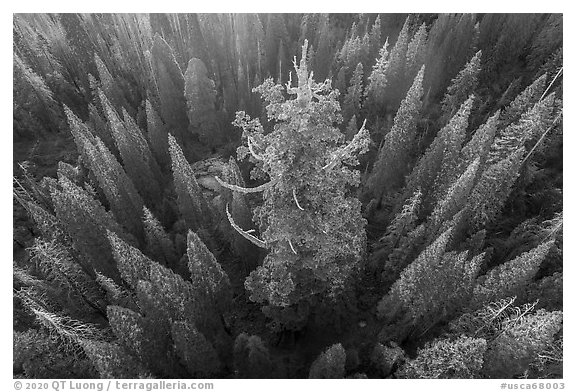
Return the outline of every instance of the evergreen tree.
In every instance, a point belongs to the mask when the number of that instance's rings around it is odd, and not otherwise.
[[[389,65],[388,58],[389,54],[388,49],[388,38],[383,46],[379,51],[379,55],[368,78],[368,83],[365,91],[366,99],[365,107],[366,105],[371,113],[378,114],[385,109],[384,105],[386,96],[386,89],[388,82],[387,70]]]
[[[251,336],[245,333],[241,333],[236,339],[234,345],[234,365],[238,374],[242,378],[271,378],[273,370],[269,352],[261,338],[255,334]]]
[[[193,377],[204,378],[216,375],[221,371],[222,365],[217,353],[211,343],[196,328],[192,323],[183,321],[175,321],[171,327],[171,334],[174,341],[174,347],[176,354],[187,370],[189,375]]]
[[[140,363],[120,346],[118,344],[101,341],[89,340],[82,341],[82,348],[93,364],[101,378],[139,378],[144,376],[147,372]]]
[[[445,320],[470,300],[475,281],[484,255],[482,254],[469,259],[467,251],[459,253],[454,251],[445,253],[446,247],[453,232],[452,228],[443,233],[430,245],[407,267],[403,270],[399,278],[393,285],[388,295],[382,299],[378,305],[378,313],[380,317],[390,319],[398,315],[394,313],[400,310],[409,314],[412,325],[422,329],[429,328],[437,323]]]
[[[170,166],[170,159],[168,145],[168,133],[167,128],[160,118],[149,100],[146,100],[147,137],[152,151],[158,163],[163,168]]]
[[[177,255],[173,243],[159,221],[154,216],[148,208],[143,207],[143,215],[144,229],[146,244],[146,251],[153,259],[166,266],[168,266],[177,271]]]
[[[197,134],[202,142],[212,146],[217,145],[221,143],[217,121],[215,107],[216,92],[214,82],[208,78],[206,66],[201,60],[194,58],[188,62],[188,66],[184,75],[185,86],[184,87],[184,92],[186,99],[190,133]]]
[[[501,127],[504,128],[518,121],[524,113],[532,107],[541,99],[546,87],[547,74],[545,73],[539,77],[519,94],[516,97],[505,109],[501,117]]]
[[[401,185],[408,168],[408,159],[412,149],[412,146],[416,138],[417,128],[417,122],[419,117],[422,104],[422,83],[424,72],[424,65],[420,70],[405,98],[402,102],[394,120],[394,124],[390,132],[386,134],[384,144],[378,153],[378,157],[367,183],[367,186],[373,196],[377,198]]]
[[[416,191],[405,203],[401,210],[394,218],[388,226],[384,235],[379,240],[375,247],[376,251],[371,255],[372,259],[376,261],[383,268],[390,254],[400,245],[402,240],[411,232],[415,229],[418,218],[418,212],[421,201],[422,192]]]
[[[42,77],[34,72],[18,55],[17,53],[13,53],[13,104],[14,128],[21,135],[27,137],[32,136],[28,133],[43,129],[44,131],[52,133],[59,132],[63,125],[63,121],[62,110],[55,100],[52,92]]]
[[[75,185],[63,176],[58,182],[61,189],[52,189],[51,194],[55,209],[56,216],[71,239],[75,250],[81,254],[85,259],[84,267],[94,271],[98,271],[111,278],[118,279],[118,273],[112,255],[112,251],[106,237],[106,230],[113,231],[125,239],[129,238],[114,219],[111,214],[104,209],[100,203],[89,195],[81,188]]]
[[[367,130],[363,127],[349,144],[342,145],[343,136],[333,124],[341,121],[335,94],[326,83],[316,84],[309,76],[306,62],[307,42],[304,43],[301,62],[297,67],[298,87],[286,86],[289,95],[296,95],[295,99],[284,101],[281,92],[282,87],[269,80],[257,89],[268,103],[267,109],[270,120],[277,120],[274,130],[265,135],[259,120],[252,120],[242,112],[237,114],[236,125],[241,126],[252,150],[251,155],[263,165],[261,166],[271,179],[267,184],[251,189],[237,187],[220,182],[224,187],[243,192],[264,191],[264,204],[257,209],[255,217],[260,224],[262,240],[242,230],[243,236],[270,251],[262,265],[250,275],[245,284],[253,301],[268,303],[267,313],[274,314],[281,327],[300,328],[306,320],[308,303],[313,296],[340,292],[365,249],[364,220],[360,217],[359,201],[348,196],[347,186],[357,186],[360,174],[346,166],[357,164],[356,155],[366,151],[369,141]],[[238,153],[249,153],[244,146]]]
[[[99,138],[93,136],[88,129],[69,109],[65,108],[71,130],[78,148],[89,168],[96,178],[108,201],[115,217],[133,234],[138,238],[142,238],[142,223],[138,216],[142,206],[142,201],[132,182],[116,159]]]
[[[314,59],[314,66],[313,68],[317,76],[317,80],[324,80],[328,78],[331,64],[333,59],[331,29],[329,15],[327,14],[321,14],[319,24],[320,24],[318,36],[318,40],[316,46],[316,53]]]
[[[527,142],[541,136],[552,122],[552,115],[554,108],[555,94],[553,93],[544,99],[535,104],[532,108],[523,114],[517,122],[510,125],[504,129],[496,138],[491,149],[488,162],[493,163],[497,162],[509,156],[521,147],[525,147]]]
[[[467,165],[477,158],[480,159],[481,172],[488,158],[488,154],[495,137],[500,117],[500,112],[499,110],[493,115],[482,125],[474,132],[471,138],[464,146],[461,151],[460,168],[459,172]]]
[[[196,290],[203,293],[203,301],[209,304],[209,308],[215,308],[221,313],[229,308],[231,300],[231,290],[229,278],[216,259],[199,237],[194,232],[190,230],[187,237],[187,245],[188,269],[191,275],[191,281]]]
[[[351,117],[356,114],[359,114],[362,107],[363,87],[363,70],[362,63],[358,63],[355,69],[348,88],[346,96],[344,97],[343,116],[345,122],[348,122]]]
[[[424,348],[419,349],[415,359],[407,361],[400,371],[400,378],[419,379],[474,378],[481,378],[481,373],[482,367],[485,362],[484,358],[487,348],[487,343],[485,339],[480,338],[478,339],[465,336],[462,336],[452,341],[449,339],[438,339],[432,342],[426,344]]]
[[[553,343],[556,335],[561,331],[563,314],[561,311],[548,311],[541,309],[534,313],[509,323],[499,336],[494,339],[489,345],[486,353],[483,371],[488,378],[510,378],[519,376],[527,373],[530,364],[534,362]]]
[[[481,69],[480,64],[482,52],[478,51],[468,62],[465,66],[451,82],[450,86],[449,86],[442,102],[442,111],[443,115],[446,120],[450,119],[456,112],[462,103],[472,94],[473,94],[478,84],[478,75]]]
[[[483,279],[482,278],[474,289],[474,298],[472,302],[475,306],[488,303],[488,302],[502,298],[520,294],[527,286],[536,274],[540,266],[549,252],[554,243],[553,240],[544,243],[533,249],[489,271]]]
[[[452,185],[451,185],[443,199],[439,200],[431,216],[431,225],[437,227],[443,222],[447,221],[453,217],[454,215],[465,207],[468,201],[468,197],[475,183],[477,176],[480,163],[480,159],[476,158]]]
[[[434,200],[438,200],[444,196],[443,192],[456,173],[456,168],[462,144],[466,136],[466,131],[473,97],[470,97],[460,108],[457,114],[450,120],[448,124],[441,129],[432,143],[417,163],[407,180],[407,190],[411,193],[418,189],[422,190],[425,211],[429,209]]]
[[[394,46],[390,52],[388,60],[387,78],[389,86],[389,97],[387,100],[388,104],[395,110],[403,96],[407,86],[404,85],[411,79],[406,79],[406,65],[407,53],[409,42],[409,36],[410,18],[407,17]],[[417,75],[415,79],[419,79]]]
[[[374,61],[378,55],[381,47],[381,19],[379,14],[375,20],[370,30],[369,35],[369,55],[370,61]]]
[[[178,199],[178,207],[189,229],[195,230],[201,227],[209,227],[209,223],[211,219],[211,212],[196,180],[195,174],[186,159],[182,150],[172,135],[169,135],[169,150],[172,163],[172,169],[174,181],[174,185]]]
[[[330,347],[319,356],[311,365],[309,374],[309,378],[314,379],[325,379],[344,378],[345,374],[346,353],[342,345],[339,343]]]
[[[182,144],[188,129],[188,118],[186,115],[186,103],[184,95],[184,78],[181,69],[174,56],[172,49],[160,35],[154,34],[153,45],[150,50],[150,59],[153,75],[153,81],[158,92],[160,107],[160,112],[163,120],[169,128],[171,133],[175,135]]]
[[[150,280],[150,269],[153,261],[143,254],[140,250],[136,248],[117,236],[114,232],[108,231],[107,234],[107,238],[110,244],[116,265],[121,277],[132,289],[136,289],[138,281],[143,280]]]
[[[425,63],[427,36],[426,24],[422,23],[408,44],[406,54],[406,78],[410,80],[415,76],[420,68]]]
[[[521,160],[525,150],[521,148],[508,157],[486,168],[470,194],[469,203],[471,214],[470,220],[471,228],[477,230],[486,224],[492,222],[500,212],[506,201],[518,176]]]
[[[149,205],[155,206],[160,202],[161,196],[161,190],[158,181],[161,178],[158,166],[141,131],[134,121],[127,112],[123,110],[124,121],[120,120],[118,115],[102,91],[99,91],[100,98],[105,110],[116,145],[120,153],[126,171],[132,180],[138,191]]]
[[[134,110],[127,102],[118,83],[110,73],[108,69],[97,53],[94,53],[94,60],[97,68],[100,81],[100,86],[106,97],[108,97],[113,106],[117,108],[123,108],[134,114],[136,114]]]

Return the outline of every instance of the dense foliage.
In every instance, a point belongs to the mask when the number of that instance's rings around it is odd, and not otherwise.
[[[14,215],[14,376],[34,378],[291,378],[562,378],[562,169],[562,14],[15,14],[13,19]]]

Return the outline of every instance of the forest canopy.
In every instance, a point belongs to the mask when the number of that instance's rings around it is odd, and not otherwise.
[[[563,328],[563,124],[563,15],[557,14],[13,14],[13,368],[15,378],[562,378]]]

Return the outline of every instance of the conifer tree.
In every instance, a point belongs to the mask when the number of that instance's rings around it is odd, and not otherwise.
[[[483,259],[483,254],[474,257],[469,260],[467,251],[458,253],[453,251],[444,253],[448,242],[453,234],[453,228],[443,233],[430,245],[407,267],[403,270],[400,277],[393,285],[389,293],[378,305],[378,314],[382,317],[389,318],[394,317],[394,308],[400,303],[401,309],[409,314],[412,325],[424,329],[444,320],[469,301],[474,287],[474,283]]]
[[[153,261],[143,254],[140,250],[136,248],[117,236],[114,232],[108,231],[107,236],[117,268],[123,280],[133,289],[135,289],[139,280],[150,280],[150,269]]]
[[[216,92],[214,82],[208,76],[206,67],[202,61],[193,57],[188,63],[188,66],[184,75],[184,92],[186,99],[190,133],[197,134],[202,142],[212,146],[219,144],[219,132],[216,115],[215,106]]]
[[[480,159],[476,158],[460,176],[450,187],[444,197],[438,201],[434,210],[431,216],[431,222],[432,226],[438,226],[442,223],[450,219],[459,211],[465,207],[468,201],[468,197],[475,183],[480,165]]]
[[[511,378],[525,374],[528,370],[529,365],[540,356],[544,354],[545,350],[553,343],[555,337],[562,328],[562,321],[563,315],[562,311],[549,311],[541,309],[534,313],[509,323],[503,331],[490,343],[486,352],[483,370],[485,377],[494,378]]]
[[[362,107],[363,89],[363,68],[362,63],[358,63],[355,69],[348,88],[346,96],[344,97],[343,114],[344,122],[348,122],[353,115],[359,114]]]
[[[377,114],[383,110],[386,96],[386,88],[388,84],[388,79],[387,72],[389,64],[388,59],[389,54],[388,49],[388,38],[383,46],[379,51],[379,55],[368,78],[368,83],[365,91],[366,97],[366,102],[365,104],[372,113]]]
[[[541,264],[544,260],[554,243],[554,239],[540,245],[530,251],[524,253],[512,260],[508,261],[489,271],[486,275],[477,285],[474,289],[474,298],[472,303],[477,306],[482,304],[486,304],[494,300],[521,294],[536,274]]]
[[[442,111],[445,122],[452,117],[464,101],[472,94],[473,94],[478,84],[478,77],[480,70],[480,64],[482,52],[478,51],[468,62],[465,66],[451,82],[443,99],[442,104]]]
[[[309,378],[314,379],[327,379],[344,378],[345,374],[346,353],[342,345],[339,343],[330,347],[319,356],[311,365],[309,374]]]
[[[175,270],[177,270],[177,255],[172,241],[167,234],[162,225],[154,216],[149,209],[144,206],[143,209],[143,219],[147,253],[155,260],[164,265],[170,267]]]
[[[399,34],[396,42],[390,52],[388,61],[387,78],[389,86],[390,97],[387,100],[388,104],[392,106],[394,110],[402,98],[406,89],[405,83],[411,79],[406,80],[406,65],[407,53],[409,42],[409,37],[410,17],[407,17]],[[417,75],[415,79],[419,79]]]
[[[191,281],[196,290],[202,291],[205,297],[204,301],[208,302],[212,308],[215,308],[222,313],[230,306],[231,298],[231,288],[228,276],[216,259],[206,246],[196,234],[190,230],[187,237],[187,245],[188,267],[191,277]]]
[[[120,120],[118,115],[102,91],[99,91],[99,95],[105,110],[116,145],[120,153],[126,171],[132,180],[138,191],[149,205],[155,206],[160,202],[161,196],[161,190],[158,181],[161,178],[158,166],[141,131],[129,114],[123,109],[124,121]]]
[[[357,165],[356,155],[366,151],[369,141],[367,130],[363,127],[349,144],[342,145],[343,136],[333,124],[341,121],[335,92],[330,89],[329,82],[317,84],[309,76],[306,62],[307,42],[304,43],[301,62],[297,67],[298,87],[286,86],[289,95],[296,95],[295,99],[284,101],[281,93],[282,87],[268,80],[257,89],[268,103],[267,110],[269,119],[279,121],[271,132],[265,135],[259,121],[250,119],[244,112],[237,113],[236,125],[241,126],[249,143],[249,149],[239,147],[239,153],[249,153],[258,161],[260,166],[271,178],[270,182],[252,189],[236,187],[220,181],[221,185],[242,192],[264,191],[264,204],[257,209],[255,216],[260,225],[261,239],[243,231],[243,236],[269,251],[262,265],[250,275],[245,284],[252,300],[265,303],[268,314],[274,314],[281,327],[299,328],[306,322],[308,302],[316,295],[336,294],[344,287],[353,267],[360,259],[365,247],[364,222],[360,215],[359,200],[348,196],[347,187],[358,185],[359,173],[349,169],[347,165]],[[237,230],[242,230],[233,222]]]
[[[379,14],[375,20],[370,30],[369,35],[369,55],[370,61],[374,61],[378,55],[378,53],[381,47],[381,19]]]
[[[145,317],[132,310],[112,305],[108,307],[107,314],[112,330],[124,348],[153,372],[161,376],[177,377],[179,369],[175,365],[175,361],[169,357],[171,349],[169,342],[169,335],[160,329],[150,317]]]
[[[111,230],[127,240],[127,236],[109,212],[105,210],[99,202],[91,197],[81,188],[75,185],[63,176],[59,180],[60,189],[52,189],[51,193],[57,217],[72,240],[75,249],[84,256],[89,268],[95,271],[99,271],[110,278],[117,279],[118,275],[112,255],[112,251],[106,237],[106,230]]]
[[[178,199],[178,207],[189,229],[196,230],[202,227],[208,227],[211,220],[211,212],[196,180],[195,175],[182,150],[172,135],[169,135],[169,150],[172,163],[172,170],[174,181],[174,185]]]
[[[106,118],[102,118],[101,113],[93,103],[88,103],[89,114],[89,118],[88,125],[93,134],[99,138],[104,144],[115,156],[120,157],[120,155],[114,142],[109,123],[107,122]]]
[[[147,98],[146,103],[147,137],[151,151],[154,153],[156,160],[162,169],[166,168],[170,166],[170,160],[168,144],[168,132],[167,128],[148,99]]]
[[[120,345],[103,341],[89,340],[84,340],[81,344],[84,351],[91,361],[101,378],[105,379],[110,378],[138,378],[142,377],[146,374],[147,370],[139,363],[137,359],[128,354]]]
[[[460,168],[459,173],[466,166],[470,164],[474,159],[479,158],[480,160],[480,171],[482,171],[487,160],[490,149],[495,137],[500,117],[500,110],[499,110],[493,115],[474,132],[470,140],[462,147],[460,161]]]
[[[28,133],[38,129],[43,129],[48,132],[59,132],[63,125],[63,121],[62,110],[55,100],[52,92],[42,77],[34,72],[18,55],[17,53],[13,53],[13,88],[14,102],[13,100],[15,125],[21,134],[28,137]]]
[[[61,295],[62,300],[71,302],[68,306],[78,307],[80,311],[90,307],[101,311],[105,310],[106,302],[103,293],[98,285],[93,279],[74,258],[67,248],[62,244],[57,241],[46,241],[36,238],[31,249],[31,256],[36,262],[39,269],[46,278],[47,281],[64,289],[66,293]]]
[[[424,72],[424,65],[420,70],[405,98],[402,102],[394,120],[394,124],[390,132],[386,134],[384,144],[378,153],[378,157],[367,183],[367,186],[373,196],[377,198],[401,185],[408,168],[408,159],[414,142],[416,138],[417,128],[417,122],[419,117],[422,104],[422,83]]]
[[[473,97],[470,97],[460,108],[457,114],[450,120],[448,124],[441,129],[432,143],[417,163],[407,180],[407,190],[411,193],[418,189],[422,191],[424,203],[424,210],[428,210],[433,200],[443,197],[443,191],[455,174],[459,156],[466,133],[470,111],[472,104]]]
[[[516,97],[505,109],[501,117],[501,127],[504,128],[518,121],[522,115],[537,103],[541,98],[546,86],[547,75],[545,72],[520,93]]]
[[[379,240],[375,247],[377,250],[371,255],[375,259],[380,259],[379,263],[384,268],[384,263],[395,248],[399,246],[402,239],[408,235],[408,233],[415,229],[419,209],[421,201],[421,193],[418,189],[405,203],[401,210],[394,218],[388,226],[384,235]]]
[[[234,365],[240,378],[271,378],[273,370],[269,352],[261,338],[255,334],[251,336],[245,333],[241,333],[236,339],[234,345]]]
[[[96,178],[100,187],[103,191],[117,220],[138,238],[142,238],[142,222],[138,215],[142,208],[142,201],[132,182],[116,159],[99,138],[93,136],[89,130],[66,106],[65,111],[68,118],[69,125],[79,151],[93,174]]]
[[[469,200],[470,212],[471,210],[470,222],[471,228],[477,230],[481,228],[486,224],[492,222],[500,212],[506,201],[518,176],[521,160],[524,154],[524,149],[521,148],[508,157],[486,168],[471,192]]]
[[[485,339],[462,336],[454,340],[446,339],[438,339],[432,342],[426,344],[424,348],[419,349],[415,359],[407,361],[404,366],[400,369],[399,374],[400,378],[417,379],[474,378],[480,378],[482,367],[485,362],[484,358],[487,348],[487,343]]]
[[[552,113],[554,109],[555,94],[553,93],[542,100],[538,102],[529,110],[524,113],[517,122],[510,125],[503,130],[497,137],[491,149],[488,162],[493,163],[497,162],[509,156],[521,147],[525,147],[527,142],[541,136],[552,122]]]
[[[205,378],[216,375],[221,371],[222,365],[217,353],[211,343],[196,328],[192,323],[185,321],[175,321],[171,327],[171,333],[174,343],[174,349],[179,359],[183,363],[191,377]]]
[[[426,53],[427,35],[426,24],[422,23],[408,44],[406,54],[406,78],[409,80],[413,78],[425,61]]]
[[[186,114],[186,103],[184,95],[184,78],[181,70],[174,56],[172,49],[160,35],[154,34],[153,45],[150,51],[150,59],[155,86],[158,92],[160,107],[160,112],[163,120],[169,128],[171,133],[173,133],[181,143],[188,131],[188,118]]]
[[[335,89],[336,89],[340,92],[340,96],[344,96],[344,92],[346,91],[346,69],[345,67],[341,67],[338,72],[335,79],[334,84]]]
[[[134,110],[127,102],[125,97],[118,84],[118,83],[110,73],[108,69],[97,53],[94,53],[94,60],[97,68],[100,81],[100,87],[105,95],[116,108],[124,108],[133,114],[135,114]]]

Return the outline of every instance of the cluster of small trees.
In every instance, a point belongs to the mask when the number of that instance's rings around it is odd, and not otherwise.
[[[561,16],[429,15],[267,15],[88,15],[14,15],[14,135],[20,138],[72,138],[79,156],[76,162],[57,162],[56,177],[36,178],[25,170],[15,179],[14,197],[34,221],[34,235],[23,258],[14,263],[16,319],[14,336],[15,370],[27,377],[49,376],[123,378],[271,377],[308,376],[313,378],[374,377],[426,378],[561,377],[562,317],[562,222],[561,165],[555,156],[562,147]],[[292,341],[293,356],[307,365],[306,371],[290,369],[276,351],[277,341],[322,331],[327,337],[314,353],[303,354]],[[353,332],[365,319],[371,324],[357,348]],[[521,27],[523,34],[511,33],[507,25]],[[224,158],[206,159],[216,151]]]

